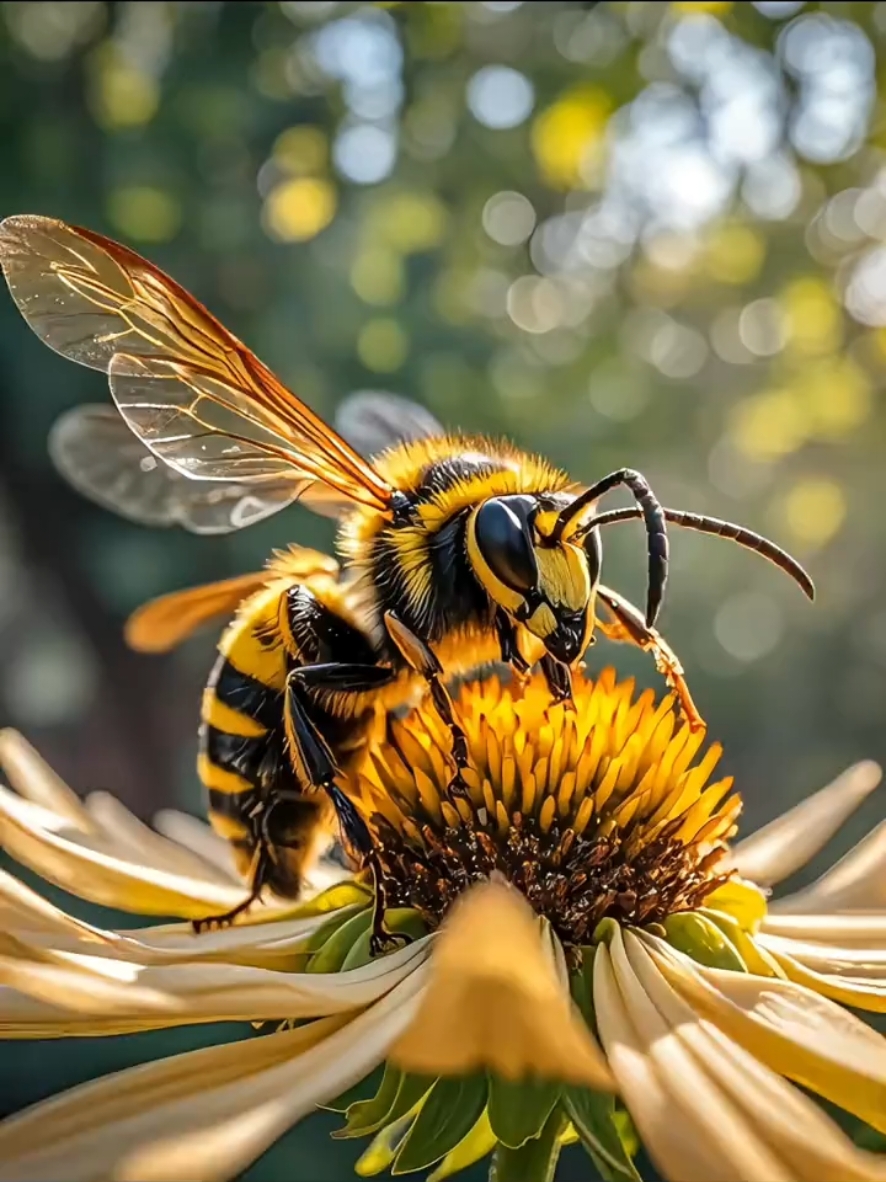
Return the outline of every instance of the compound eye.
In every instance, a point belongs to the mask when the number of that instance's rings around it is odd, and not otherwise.
[[[602,562],[602,545],[599,530],[593,529],[583,537],[582,544],[588,559],[589,575],[592,587],[596,585],[599,580]]]
[[[484,503],[477,512],[475,524],[475,535],[480,552],[493,573],[500,581],[514,591],[525,593],[536,587],[538,580],[538,568],[527,525],[502,499],[492,498]]]

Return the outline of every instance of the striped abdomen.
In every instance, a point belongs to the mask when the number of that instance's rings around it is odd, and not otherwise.
[[[288,656],[275,634],[280,597],[287,587],[275,584],[247,600],[221,639],[218,657],[203,696],[198,763],[199,775],[208,793],[209,819],[214,831],[231,843],[239,871],[248,877],[261,840],[274,848],[266,881],[278,894],[297,895],[303,866],[320,834],[317,826],[328,809],[322,798],[302,799],[284,744],[283,723],[283,693],[288,667]]]

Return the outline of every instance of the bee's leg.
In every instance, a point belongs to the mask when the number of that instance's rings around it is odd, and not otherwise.
[[[614,641],[631,643],[652,654],[658,670],[664,677],[668,685],[677,695],[683,714],[692,730],[702,729],[705,724],[693,700],[686,682],[682,665],[671,647],[655,629],[646,625],[643,615],[634,605],[613,590],[601,585],[597,589],[597,596],[606,606],[612,617],[611,621],[598,621],[598,625],[604,636]]]
[[[284,710],[285,730],[290,747],[308,782],[326,793],[335,809],[345,839],[364,864],[372,869],[375,889],[371,954],[376,955],[410,942],[411,938],[401,933],[390,933],[384,926],[386,895],[377,850],[373,842],[366,822],[350,799],[335,782],[338,770],[328,745],[308,713],[305,700],[305,684],[311,684],[313,688],[333,682],[341,692],[348,692],[343,683],[348,683],[349,692],[366,692],[370,687],[359,679],[362,674],[378,685],[377,669],[393,678],[392,671],[372,666],[315,666],[302,667],[292,671],[287,681]]]
[[[494,622],[500,645],[501,660],[511,668],[514,679],[520,684],[524,683],[529,672],[530,666],[519,650],[516,631],[513,623],[504,611],[499,608],[496,613]]]
[[[540,662],[541,668],[553,700],[555,704],[565,703],[568,707],[573,705],[572,675],[570,667],[554,659],[550,654],[546,654]]]
[[[452,756],[456,771],[448,787],[450,795],[467,797],[470,791],[462,773],[469,767],[469,753],[466,735],[455,718],[451,698],[442,680],[443,671],[439,661],[428,645],[401,621],[393,611],[386,611],[384,618],[385,626],[392,640],[410,667],[426,679],[436,711],[450,732],[452,740]]]
[[[257,847],[252,870],[250,891],[246,898],[239,904],[229,911],[220,915],[191,920],[192,930],[197,934],[207,931],[229,927],[238,916],[246,911],[260,898],[270,863],[269,851],[263,842]]]

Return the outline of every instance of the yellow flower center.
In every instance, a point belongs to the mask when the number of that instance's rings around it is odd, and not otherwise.
[[[462,686],[454,703],[468,742],[471,766],[464,776],[470,789],[469,799],[451,797],[447,790],[453,774],[449,733],[429,704],[417,707],[406,718],[390,721],[384,740],[373,744],[349,786],[372,830],[389,906],[415,907],[432,927],[439,923],[452,903],[470,884],[499,874],[521,891],[538,914],[547,918],[566,946],[588,944],[602,919],[635,925],[662,923],[671,913],[694,909],[730,876],[723,857],[742,803],[729,778],[707,784],[723,750],[715,743],[701,753],[705,736],[677,719],[673,697],[657,703],[651,690],[635,697],[633,681],[618,682],[609,668],[595,681],[575,676],[574,707],[554,706],[540,674],[521,686],[505,684],[494,677]]]

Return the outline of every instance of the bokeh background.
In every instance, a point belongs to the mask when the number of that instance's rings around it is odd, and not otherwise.
[[[173,3],[0,3],[0,215],[34,211],[90,226],[125,241],[173,273],[325,417],[353,390],[390,390],[421,401],[447,425],[510,435],[588,480],[624,464],[643,470],[665,503],[734,519],[770,534],[808,564],[820,591],[814,607],[774,568],[724,542],[672,531],[672,579],[661,626],[685,662],[696,699],[742,788],[752,828],[863,756],[886,760],[886,150],[886,3],[721,2],[667,3]],[[120,635],[125,615],[148,596],[259,567],[270,549],[291,540],[328,547],[333,527],[298,508],[222,540],[133,526],[79,499],[51,470],[46,435],[60,411],[108,397],[101,375],[66,363],[39,344],[0,291],[0,723],[20,728],[77,790],[112,789],[144,818],[163,805],[202,810],[194,763],[198,697],[212,658],[212,629],[164,659],[129,654]],[[0,1072],[5,1112],[106,1069],[215,1036],[195,1032],[158,1039],[4,1048]],[[346,1143],[327,1143],[319,1117],[258,1163],[250,1178],[345,1179],[354,1154]],[[605,581],[643,602],[643,533],[633,524],[606,534]],[[644,656],[601,643],[591,654],[657,684]],[[883,811],[876,798],[854,824],[856,835]],[[580,1156],[565,1169],[588,1176]]]

